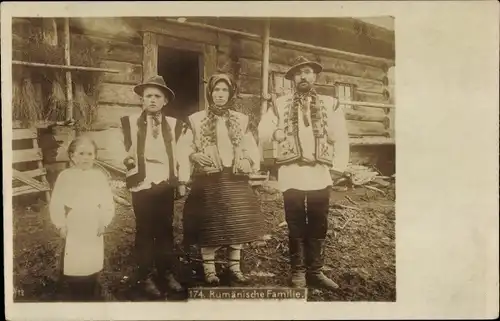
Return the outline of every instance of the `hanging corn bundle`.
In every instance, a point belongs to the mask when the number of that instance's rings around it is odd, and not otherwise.
[[[28,127],[42,118],[42,111],[40,98],[37,93],[33,84],[31,72],[25,68],[19,68],[19,72],[16,72],[16,76],[13,79],[13,120],[21,121],[22,126]]]
[[[67,101],[66,96],[63,85],[64,81],[62,73],[56,70],[51,78],[51,91],[49,95],[48,100],[47,113],[45,118],[48,120],[57,121],[64,120]]]

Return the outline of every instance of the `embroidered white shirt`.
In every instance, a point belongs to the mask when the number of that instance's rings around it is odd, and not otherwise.
[[[313,166],[302,166],[297,164],[281,165],[278,171],[278,183],[280,191],[284,192],[289,189],[294,189],[306,191],[323,189],[333,184],[329,167],[322,164],[317,164]],[[331,108],[327,108],[327,116],[328,128],[332,133],[335,140],[333,163],[333,169],[342,172],[347,168],[349,157],[349,139],[343,110],[339,108],[335,111]],[[298,114],[299,138],[303,151],[304,156],[310,158],[314,158],[314,153],[315,145],[312,127],[312,123],[307,127],[304,125],[302,108],[298,108]],[[259,125],[259,140],[261,144],[272,139],[272,134],[277,128],[277,118],[270,108],[263,116]],[[308,109],[307,116],[310,120],[310,112]]]

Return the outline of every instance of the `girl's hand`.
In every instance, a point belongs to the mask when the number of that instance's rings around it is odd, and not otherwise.
[[[67,234],[67,228],[68,227],[64,226],[60,228],[59,229],[59,233],[62,238],[66,238]]]
[[[212,166],[213,164],[212,160],[207,156],[202,153],[195,153],[190,156],[190,158],[191,160],[202,166]]]
[[[98,236],[102,236],[105,232],[105,227],[101,225],[98,227],[97,237]]]

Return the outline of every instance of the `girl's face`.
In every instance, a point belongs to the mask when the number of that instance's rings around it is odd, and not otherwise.
[[[154,87],[146,87],[143,92],[143,98],[142,96],[143,105],[143,109],[151,113],[155,113],[159,111],[168,103],[168,99],[163,92],[163,91],[158,88]]]
[[[76,146],[75,150],[72,155],[71,159],[76,167],[84,170],[92,168],[96,156],[95,153],[95,148],[92,143],[86,142],[82,142]]]
[[[229,98],[229,88],[226,82],[224,81],[219,81],[215,86],[212,92],[212,98],[214,102],[214,104],[220,107],[225,105],[228,102]]]

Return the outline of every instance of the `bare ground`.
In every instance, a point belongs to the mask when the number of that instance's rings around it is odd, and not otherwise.
[[[354,190],[332,192],[329,220],[330,228],[325,250],[325,274],[334,279],[341,287],[336,291],[311,290],[308,295],[308,300],[315,301],[396,301],[395,240],[395,196],[393,185],[384,189],[385,194],[359,187]],[[63,242],[50,221],[46,204],[40,201],[30,206],[16,206],[13,214],[14,232],[14,301],[19,302],[61,301],[60,261]],[[266,220],[268,240],[261,244],[248,244],[243,251],[243,270],[251,275],[253,286],[286,286],[289,273],[287,235],[287,229],[284,225],[283,201],[280,194],[270,194],[259,188],[255,191],[260,195],[261,208]],[[129,207],[117,205],[116,216],[105,236],[105,268],[100,279],[107,301],[139,300],[130,289],[130,278],[134,272],[133,248],[135,224],[133,213]],[[175,225],[177,253],[182,257],[182,225],[181,216],[183,201],[176,201]],[[187,265],[180,263],[184,276],[196,276]],[[360,208],[358,210],[337,207],[339,204]],[[202,284],[195,279],[194,284]]]

